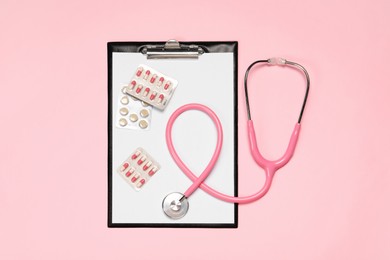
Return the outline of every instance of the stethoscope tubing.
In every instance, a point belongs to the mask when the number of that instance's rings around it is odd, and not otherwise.
[[[203,183],[214,167],[219,157],[222,146],[223,140],[223,132],[221,123],[219,119],[215,113],[209,108],[203,105],[195,103],[191,103],[183,106],[177,109],[171,116],[167,124],[166,133],[166,142],[170,153],[172,157],[178,166],[193,182],[193,183],[187,190],[184,194],[187,198],[200,186],[201,188],[206,186],[210,189],[212,189]],[[189,110],[197,110],[201,111],[205,113],[211,118],[215,125],[217,129],[217,143],[213,154],[211,159],[204,170],[199,177],[192,173],[192,172],[185,164],[178,155],[172,141],[172,128],[175,121],[181,114]]]
[[[259,60],[252,63],[248,68],[246,72],[244,82],[246,102],[247,112],[248,117],[247,128],[251,153],[255,161],[265,172],[265,181],[263,187],[257,192],[251,195],[235,197],[220,192],[210,187],[204,182],[213,169],[219,157],[223,141],[223,132],[221,122],[215,113],[209,107],[196,103],[188,104],[178,108],[171,116],[167,124],[166,133],[166,141],[170,154],[178,166],[193,183],[184,193],[184,197],[189,198],[197,188],[200,188],[212,196],[221,200],[232,203],[238,203],[242,204],[254,202],[263,197],[270,189],[276,171],[287,164],[293,156],[298,139],[301,127],[301,121],[309,92],[310,82],[309,74],[304,67],[297,63],[278,58],[272,58],[267,60]],[[280,159],[272,161],[265,159],[261,154],[258,148],[254,126],[251,117],[250,109],[247,86],[247,79],[251,68],[258,63],[267,63],[270,65],[287,65],[295,67],[303,71],[306,78],[306,91],[299,117],[292,134],[287,148],[284,154]],[[199,177],[194,174],[184,163],[178,155],[172,141],[172,128],[175,121],[181,114],[189,110],[198,110],[204,112],[211,118],[215,125],[217,130],[217,142],[215,150],[209,163]]]
[[[223,132],[221,122],[215,113],[209,108],[201,104],[192,103],[183,106],[177,109],[171,116],[167,124],[166,133],[166,140],[169,152],[178,166],[183,172],[193,183],[184,193],[184,195],[187,199],[197,188],[200,188],[212,196],[224,201],[232,203],[239,203],[241,204],[250,203],[259,199],[265,195],[271,187],[272,181],[276,168],[267,166],[264,167],[266,176],[266,180],[262,189],[253,195],[242,197],[236,197],[224,194],[212,188],[205,183],[204,182],[213,169],[218,159],[222,147],[223,139]],[[172,140],[172,130],[175,120],[183,113],[189,110],[198,110],[207,114],[212,119],[217,130],[217,142],[215,150],[209,163],[199,177],[194,174],[185,164],[178,155]]]

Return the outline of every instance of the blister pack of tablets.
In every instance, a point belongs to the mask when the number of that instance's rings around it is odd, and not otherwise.
[[[116,125],[118,128],[147,130],[150,128],[151,120],[152,107],[148,104],[133,97],[126,94],[126,85],[122,89],[122,93],[120,93],[118,101],[118,107],[116,119]]]
[[[143,148],[139,147],[135,151],[132,155],[123,162],[117,171],[135,190],[139,191],[154,175],[161,167]]]
[[[178,81],[159,72],[145,65],[141,64],[137,69],[126,89],[126,93],[155,107],[163,111],[168,104],[178,84]]]

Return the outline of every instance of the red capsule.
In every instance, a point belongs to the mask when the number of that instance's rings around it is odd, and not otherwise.
[[[147,70],[145,73],[144,79],[147,80],[150,74],[150,70]]]
[[[150,98],[150,100],[154,100],[157,94],[158,93],[154,91],[151,95]]]
[[[138,85],[137,90],[136,88],[136,92],[138,95],[141,91],[143,87],[142,85]]]
[[[163,101],[164,97],[164,96],[165,95],[161,94],[160,93],[158,103],[161,103]]]
[[[155,81],[157,77],[157,76],[155,73],[150,80],[151,83],[153,84]]]
[[[133,183],[141,176],[137,173],[131,180],[132,183],[133,181]]]
[[[153,176],[156,172],[157,171],[157,167],[155,166],[149,171],[148,175],[149,173],[149,176]]]
[[[140,77],[142,73],[143,69],[144,68],[140,67],[137,69],[136,76],[139,77]]]
[[[150,162],[148,162],[143,166],[143,170],[146,171],[152,164],[152,162],[148,161]]]
[[[146,97],[149,93],[150,91],[150,88],[148,87],[144,90],[143,95],[144,96]]]
[[[141,156],[141,158],[139,159],[137,163],[139,164],[137,165],[140,165],[145,161],[146,157],[147,156]]]
[[[131,90],[135,87],[136,83],[136,81],[135,80],[131,81],[131,83],[129,85],[130,90]]]
[[[121,172],[122,171],[126,170],[129,166],[129,163],[124,163],[121,168]]]
[[[157,86],[159,87],[163,84],[164,80],[164,77],[160,77],[159,82],[158,80]]]
[[[125,173],[126,177],[130,177],[132,173],[133,174],[135,170],[134,168],[130,168],[128,172],[126,174]]]
[[[141,153],[140,151],[136,151],[132,156],[131,158],[133,159],[133,160],[137,158]]]
[[[137,189],[138,188],[142,187],[145,183],[145,179],[141,179],[137,185]]]
[[[169,81],[164,85],[164,89],[167,90],[169,90],[167,89],[171,86],[171,82]]]

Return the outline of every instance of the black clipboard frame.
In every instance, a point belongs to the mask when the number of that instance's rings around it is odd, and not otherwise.
[[[164,45],[166,42],[107,42],[108,66],[108,149],[108,219],[107,226],[111,228],[238,228],[238,204],[235,202],[234,209],[234,223],[209,224],[207,223],[179,223],[175,224],[165,223],[113,223],[112,220],[112,126],[113,114],[112,91],[112,54],[115,52],[140,52],[143,47],[147,45]],[[196,41],[194,42],[180,42],[181,44],[192,45],[196,45],[200,47],[207,53],[233,52],[234,62],[234,147],[234,196],[238,196],[238,41],[210,42]]]

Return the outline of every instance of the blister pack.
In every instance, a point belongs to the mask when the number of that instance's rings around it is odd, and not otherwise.
[[[137,69],[130,81],[126,89],[126,93],[155,107],[163,111],[168,104],[178,84],[178,81],[159,72],[153,69],[148,66],[141,64]]]
[[[123,162],[117,171],[135,190],[139,191],[152,177],[160,168],[160,164],[155,161],[143,148],[139,147],[135,151],[132,155]]]
[[[116,119],[116,125],[118,128],[133,129],[148,130],[150,127],[151,121],[152,107],[148,104],[133,97],[126,94],[126,86],[122,87],[122,92],[119,96],[118,101],[118,107]]]

